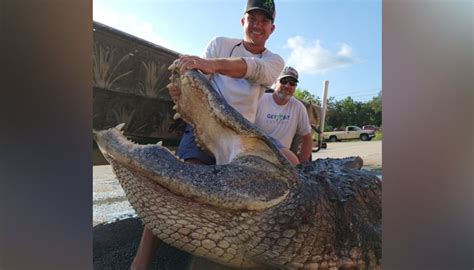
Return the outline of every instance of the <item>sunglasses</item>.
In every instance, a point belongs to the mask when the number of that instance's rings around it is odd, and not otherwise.
[[[297,84],[298,83],[294,80],[287,78],[281,78],[283,79],[279,79],[281,80],[279,81],[281,85],[286,85],[288,83],[292,86],[296,86]]]

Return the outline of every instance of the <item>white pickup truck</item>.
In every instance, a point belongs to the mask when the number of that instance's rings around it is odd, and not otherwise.
[[[346,130],[329,132],[324,132],[324,140],[327,141],[335,142],[340,140],[357,139],[361,139],[362,141],[366,141],[370,140],[375,136],[375,132],[372,130],[363,130],[359,127],[355,126],[348,126],[344,129]]]

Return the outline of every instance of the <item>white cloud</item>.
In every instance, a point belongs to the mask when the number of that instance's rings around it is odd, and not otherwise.
[[[288,64],[296,68],[300,73],[317,74],[323,74],[328,71],[333,69],[347,67],[355,62],[355,57],[353,56],[352,49],[348,44],[342,43],[338,52],[334,53],[321,46],[320,40],[313,41],[309,41],[300,36],[296,36],[288,39],[285,47],[290,48],[291,52],[286,64]]]
[[[160,36],[157,30],[153,27],[152,23],[142,19],[136,15],[131,13],[114,11],[109,7],[103,6],[94,1],[93,12],[93,20],[107,25],[127,33],[138,37],[158,45],[165,47],[174,51],[174,47],[171,42]]]

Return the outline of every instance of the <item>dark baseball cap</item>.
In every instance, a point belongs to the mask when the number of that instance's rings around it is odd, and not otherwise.
[[[277,80],[279,80],[283,78],[290,77],[296,80],[296,82],[300,82],[298,80],[298,72],[294,68],[290,66],[286,66],[280,74]]]
[[[274,21],[275,17],[275,5],[273,0],[248,0],[245,12],[246,13],[252,10],[260,10],[264,12],[267,17],[273,21]]]

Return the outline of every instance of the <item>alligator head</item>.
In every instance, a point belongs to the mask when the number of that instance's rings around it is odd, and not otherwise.
[[[222,264],[237,267],[248,267],[324,269],[377,269],[381,262],[381,182],[376,176],[360,169],[361,158],[319,160],[293,167],[265,135],[227,104],[209,83],[205,76],[194,69],[180,75],[172,66],[172,82],[180,87],[182,94],[176,108],[181,117],[194,126],[199,145],[216,156],[217,164],[209,166],[184,163],[167,149],[159,145],[138,145],[127,140],[120,131],[120,127],[94,133],[94,137],[104,155],[110,163],[129,200],[146,227],[162,240],[175,247]]]

